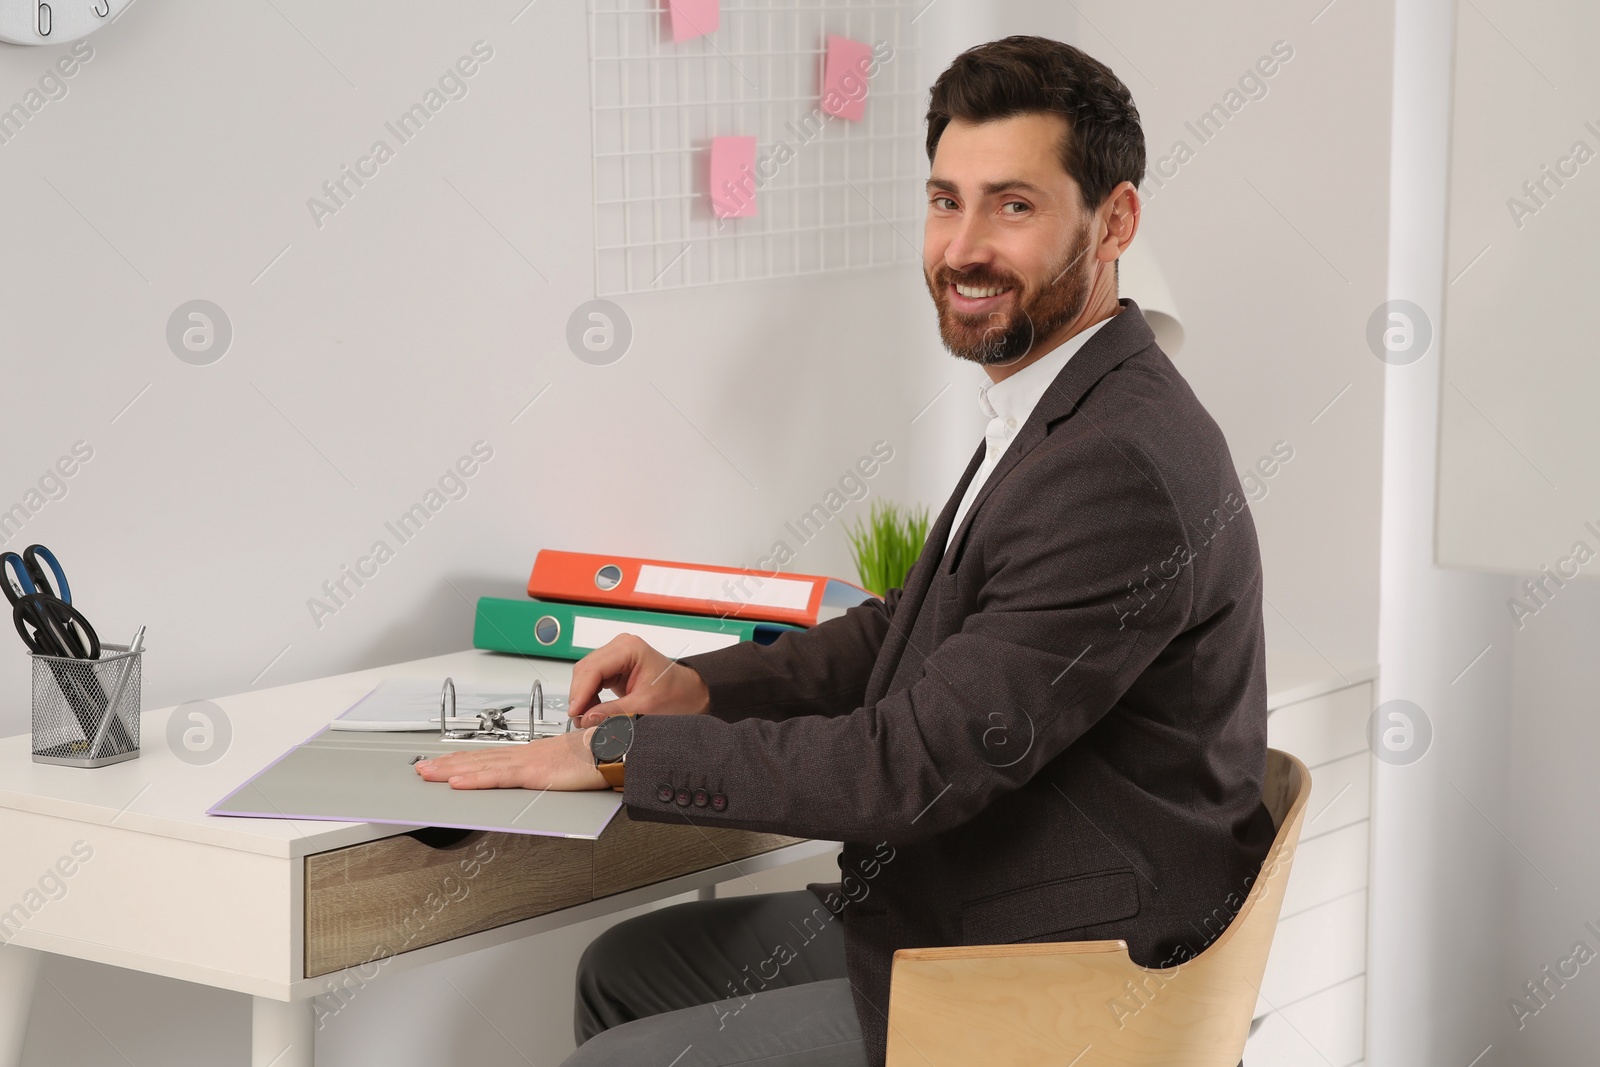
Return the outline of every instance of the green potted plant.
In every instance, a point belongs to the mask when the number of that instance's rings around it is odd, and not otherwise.
[[[903,587],[907,574],[919,556],[927,536],[929,519],[927,507],[901,509],[899,505],[875,498],[865,527],[859,517],[848,534],[861,585],[881,598],[892,588]]]

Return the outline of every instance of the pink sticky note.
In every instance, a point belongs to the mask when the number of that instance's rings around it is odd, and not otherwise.
[[[710,186],[709,195],[715,215],[720,219],[757,216],[755,164],[756,137],[728,136],[714,138],[711,145]]]
[[[697,37],[709,35],[718,29],[720,18],[719,0],[667,0],[674,43],[679,43]]]
[[[822,108],[824,112],[851,121],[860,121],[864,114],[868,85],[868,75],[872,62],[872,48],[866,44],[837,35],[830,35],[827,40],[822,96]]]

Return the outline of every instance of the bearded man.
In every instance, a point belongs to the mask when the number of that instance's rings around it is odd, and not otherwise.
[[[459,787],[621,788],[630,818],[729,827],[843,842],[840,881],[801,890],[676,904],[617,924],[589,945],[578,972],[573,1067],[652,1064],[883,1065],[892,956],[902,947],[1124,939],[1135,963],[1166,967],[1194,957],[1242,901],[1274,835],[1265,807],[1266,709],[1260,560],[1255,531],[1222,433],[1161,349],[1135,302],[1117,295],[1116,262],[1138,232],[1145,141],[1130,92],[1105,66],[1068,44],[1016,36],[962,53],[932,86],[924,271],[948,350],[982,367],[986,432],[903,585],[815,628],[671,662],[636,637],[621,636],[574,666],[570,707],[587,729],[511,748],[453,755],[418,767],[423,776]]]

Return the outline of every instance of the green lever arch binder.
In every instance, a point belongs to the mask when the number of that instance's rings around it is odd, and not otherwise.
[[[477,603],[473,641],[475,648],[545,657],[576,660],[623,633],[638,635],[659,652],[673,659],[726,647],[748,640],[769,645],[785,632],[803,628],[787,624],[523,599],[480,597]]]

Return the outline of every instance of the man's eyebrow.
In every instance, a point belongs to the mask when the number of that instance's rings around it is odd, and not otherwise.
[[[1045,191],[1030,182],[1019,179],[1004,180],[984,183],[981,187],[982,193],[988,197],[1008,192],[1021,192],[1043,197]],[[958,189],[955,183],[943,179],[931,178],[926,183],[926,188],[930,191],[957,193]]]
[[[1035,185],[1020,179],[1012,179],[1003,181],[985,183],[982,188],[985,195],[993,196],[1006,192],[1024,192],[1036,195],[1043,195],[1043,190]]]

